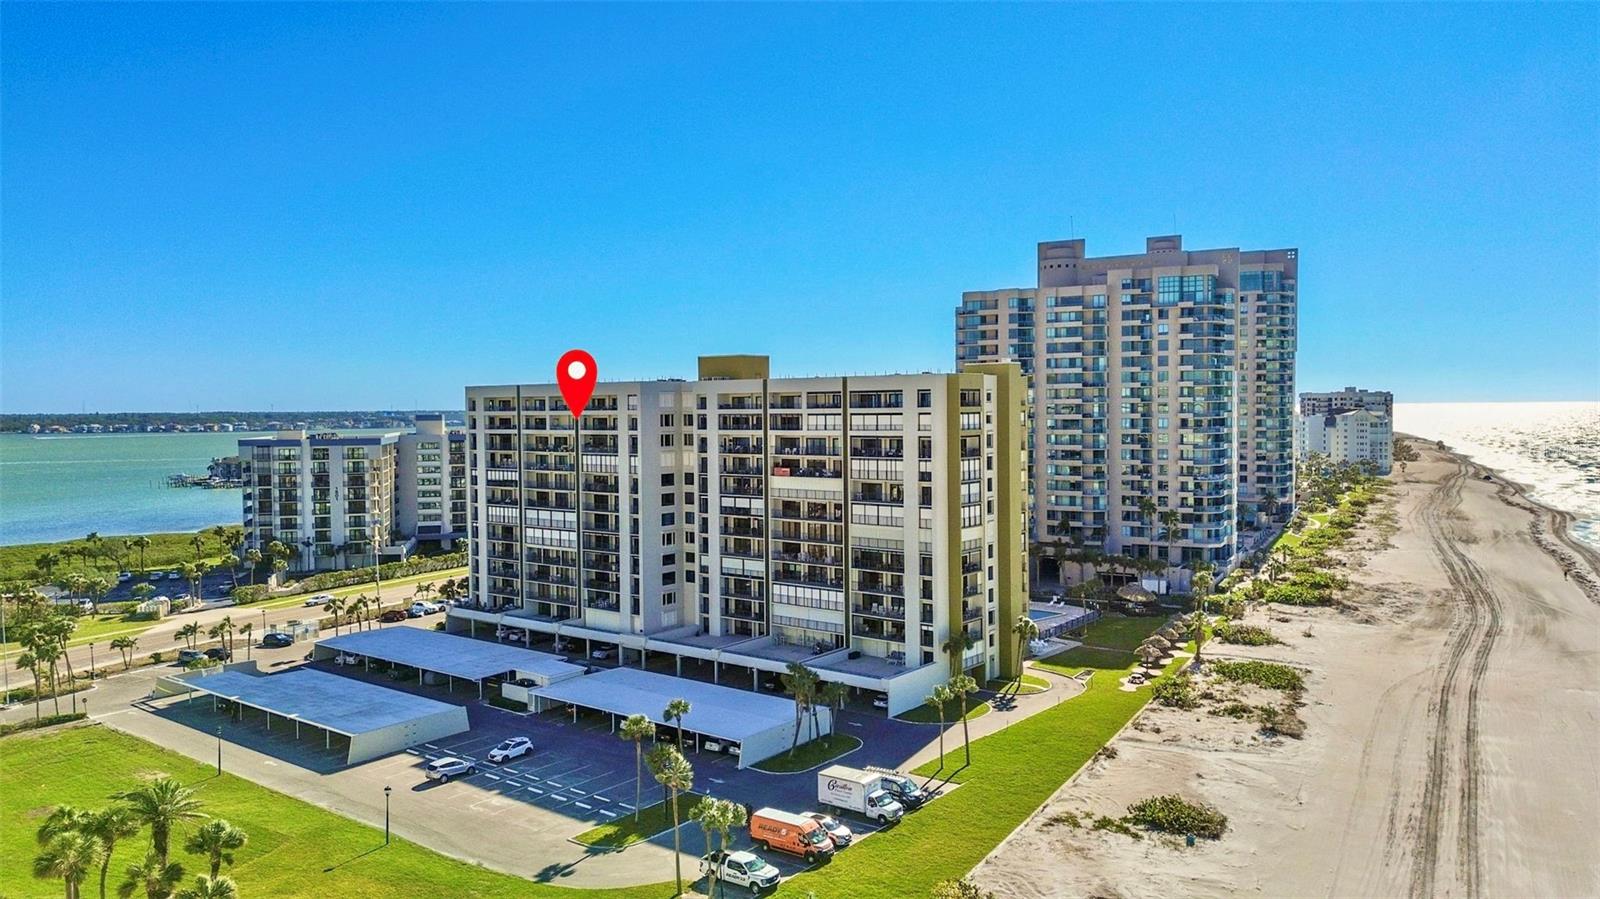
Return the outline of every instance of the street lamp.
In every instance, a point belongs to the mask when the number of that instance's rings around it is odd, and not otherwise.
[[[218,776],[222,775],[222,747],[223,743],[222,738],[223,729],[220,723],[217,727],[217,758],[216,767]]]
[[[385,846],[390,845],[390,796],[393,788],[389,786],[384,786],[385,804]]]

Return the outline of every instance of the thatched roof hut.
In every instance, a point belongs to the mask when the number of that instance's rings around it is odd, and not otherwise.
[[[1151,635],[1140,645],[1153,647],[1158,650],[1164,651],[1168,649],[1173,645],[1172,642],[1159,635]]]
[[[1158,665],[1165,656],[1167,654],[1162,650],[1152,645],[1146,644],[1137,648],[1134,653],[1141,663],[1148,666]]]
[[[1139,584],[1130,582],[1117,589],[1117,596],[1125,601],[1137,603],[1153,603],[1156,598],[1153,593]]]

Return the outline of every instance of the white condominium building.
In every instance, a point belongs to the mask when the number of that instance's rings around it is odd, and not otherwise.
[[[1392,419],[1393,413],[1393,394],[1388,391],[1374,391],[1348,387],[1340,391],[1328,392],[1305,392],[1300,394],[1300,415],[1325,415],[1360,409],[1374,412]]]
[[[1180,236],[1150,237],[1144,254],[1088,258],[1083,239],[1038,244],[1037,287],[967,292],[955,314],[958,364],[1016,359],[1030,376],[1032,425],[1031,480],[1033,538],[1140,558],[1159,558],[1178,565],[1204,560],[1226,568],[1238,553],[1236,528],[1290,507],[1293,497],[1294,376],[1297,318],[1297,250],[1183,249]]]
[[[299,429],[282,430],[270,436],[239,439],[246,549],[266,550],[274,540],[294,548],[288,570],[298,572],[372,564],[379,554],[386,561],[399,561],[421,542],[438,542],[444,549],[467,532],[465,433],[446,431],[442,415],[418,415],[416,431],[373,434],[312,433]]]
[[[576,424],[554,384],[470,387],[466,391],[470,501],[471,604],[449,611],[454,631],[490,625],[521,640],[580,640],[620,650],[624,664],[660,664],[680,673],[685,659],[708,662],[713,677],[769,677],[800,660],[826,679],[887,694],[891,714],[914,707],[955,668],[991,678],[1018,666],[1012,623],[1026,608],[1023,426],[1025,389],[1016,365],[969,366],[963,373],[819,378],[772,378],[764,356],[701,357],[698,379],[601,383]]]
[[[1314,453],[1325,455],[1334,463],[1372,462],[1378,475],[1391,473],[1393,459],[1393,435],[1391,418],[1387,415],[1363,409],[1354,409],[1335,413],[1300,415],[1298,424],[1299,430],[1297,444],[1301,460]]]

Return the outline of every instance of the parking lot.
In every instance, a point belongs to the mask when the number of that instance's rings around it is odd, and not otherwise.
[[[261,711],[214,712],[209,698],[142,704],[157,731],[140,733],[204,761],[215,756],[217,727],[222,727],[226,768],[292,795],[382,824],[384,787],[391,787],[396,832],[452,855],[539,880],[586,886],[615,886],[659,880],[671,866],[671,832],[620,852],[590,849],[571,840],[586,829],[632,814],[635,802],[635,749],[612,732],[611,715],[554,710],[540,714],[513,712],[478,701],[475,684],[419,685],[413,669],[396,674],[327,662],[303,663],[317,669],[467,707],[470,731],[361,764],[345,766],[341,738],[308,727],[296,738],[293,723],[275,716],[270,730]],[[690,748],[686,754],[695,771],[695,791],[748,805],[802,812],[816,808],[816,773],[777,775],[738,767],[733,756]],[[839,715],[838,732],[862,738],[864,745],[845,760],[846,764],[895,766],[934,737],[934,729],[883,718],[881,711],[851,709]],[[476,763],[477,772],[439,784],[424,777],[426,763],[449,755]],[[531,752],[502,766],[486,762],[489,749],[511,736],[529,737]],[[690,860],[704,852],[702,831],[686,818],[681,847]],[[761,853],[787,876],[806,868],[804,861],[775,851]],[[305,646],[270,652],[269,669],[296,664]],[[661,801],[661,787],[644,771],[642,805]],[[860,836],[877,828],[847,815],[843,820]],[[733,834],[735,848],[751,848],[747,832]]]

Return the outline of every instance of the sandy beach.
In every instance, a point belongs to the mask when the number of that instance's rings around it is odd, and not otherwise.
[[[1284,644],[1258,647],[1211,643],[1206,658],[1258,658],[1291,664],[1305,673],[1304,738],[1264,737],[1253,722],[1151,705],[1112,743],[1116,757],[1094,761],[974,870],[974,880],[1004,897],[1265,896],[1566,896],[1600,896],[1600,624],[1600,558],[1565,534],[1566,516],[1533,503],[1518,487],[1457,456],[1429,448],[1409,468],[1339,558],[1351,585],[1338,608],[1255,610],[1246,622],[1271,628]],[[1209,803],[1230,816],[1224,838],[1187,848],[1174,839],[1132,837],[1070,825],[1062,813],[1121,816],[1133,801],[1168,792]]]

